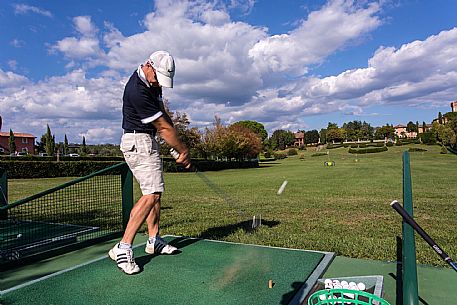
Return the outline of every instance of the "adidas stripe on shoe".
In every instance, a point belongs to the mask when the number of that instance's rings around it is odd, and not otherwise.
[[[118,243],[109,251],[109,255],[112,260],[116,261],[118,268],[122,270],[125,273],[130,275],[133,274],[140,272],[140,268],[139,267],[135,262],[134,258],[133,257],[133,250],[131,249],[120,249],[119,247],[119,243]]]
[[[164,239],[159,236],[158,235],[155,239],[155,240],[154,244],[152,244],[149,239],[146,243],[145,252],[149,254],[172,254],[178,250],[177,248],[168,244]]]

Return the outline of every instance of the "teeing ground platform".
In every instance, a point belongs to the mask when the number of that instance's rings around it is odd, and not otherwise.
[[[324,273],[334,258],[334,253],[291,249],[171,236],[164,238],[171,244],[181,249],[181,253],[174,255],[149,255],[144,252],[144,243],[137,244],[134,249],[136,260],[142,271],[138,274],[129,276],[122,273],[106,254],[90,261],[52,273],[44,274],[40,277],[32,278],[7,288],[2,287],[0,304],[113,304],[187,304],[231,304],[235,305],[252,304],[300,304],[318,280]],[[274,286],[269,285],[270,279]],[[52,260],[45,263],[52,264]]]

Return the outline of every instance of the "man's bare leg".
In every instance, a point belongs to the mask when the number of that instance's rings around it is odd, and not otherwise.
[[[156,194],[152,194],[144,195],[140,198],[131,211],[129,220],[121,242],[131,245],[139,228],[149,216],[154,208],[159,202],[159,209],[160,207],[160,193]]]
[[[160,193],[157,193],[158,197],[156,202],[150,212],[146,220],[148,227],[148,232],[149,238],[146,244],[145,252],[151,254],[170,254],[175,253],[178,249],[173,246],[168,244],[165,240],[160,237],[159,233],[160,211],[161,206],[160,199]]]
[[[158,199],[157,199],[148,216],[146,219],[146,221],[148,228],[148,234],[150,238],[158,235],[159,231],[160,212],[161,204],[160,199],[161,193],[157,193],[154,195],[158,195]]]

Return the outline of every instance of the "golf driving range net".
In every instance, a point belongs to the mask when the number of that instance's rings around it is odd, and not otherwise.
[[[122,200],[123,182],[122,173],[126,164],[119,164],[93,174],[72,181],[2,207],[2,216],[0,220],[0,266],[49,252],[73,247],[105,238],[112,237],[122,232],[123,221]]]

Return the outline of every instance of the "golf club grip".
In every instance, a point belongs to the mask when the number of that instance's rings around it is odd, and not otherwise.
[[[398,201],[394,200],[391,204],[392,208],[394,208],[411,227],[427,242],[442,259],[446,262],[457,272],[457,265],[436,243],[417,223],[406,211],[399,203]]]

